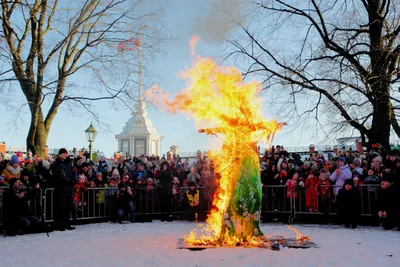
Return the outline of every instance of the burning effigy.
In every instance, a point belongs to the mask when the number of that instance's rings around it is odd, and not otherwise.
[[[213,196],[213,205],[205,224],[184,236],[184,243],[195,246],[234,246],[257,247],[270,247],[271,243],[260,229],[260,222],[262,199],[262,186],[260,178],[260,168],[257,144],[260,140],[270,144],[275,134],[285,124],[272,120],[266,120],[263,116],[262,111],[261,84],[255,81],[249,82],[244,82],[240,71],[233,67],[219,65],[211,58],[203,58],[196,56],[193,66],[180,74],[181,78],[188,80],[187,88],[171,97],[157,85],[145,92],[145,96],[155,105],[170,113],[184,113],[194,120],[199,132],[217,136],[221,141],[221,148],[209,151],[208,156],[215,166],[214,172],[218,174],[217,189]],[[193,55],[194,53],[193,45],[199,40],[196,38],[191,41]]]

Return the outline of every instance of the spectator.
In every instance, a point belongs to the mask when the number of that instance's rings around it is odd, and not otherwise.
[[[326,220],[328,216],[329,212],[330,197],[331,195],[330,191],[331,185],[329,178],[329,175],[325,172],[321,172],[319,176],[319,181],[316,185],[318,200],[320,212],[324,213],[324,219]]]
[[[130,187],[129,188],[126,184],[122,182],[118,187],[120,188],[115,192],[113,202],[114,207],[113,208],[115,216],[115,219],[121,224],[123,219],[125,215],[130,215],[129,219],[131,223],[135,223],[134,204],[133,202],[134,198],[133,193]]]
[[[11,178],[9,181],[10,188],[3,194],[3,206],[4,211],[3,216],[4,227],[6,231],[8,236],[13,236],[17,234],[21,234],[30,232],[37,230],[39,225],[39,217],[33,216],[29,209],[28,201],[31,201],[31,196],[28,195],[26,191],[21,191],[22,183],[16,178]]]
[[[353,181],[354,180],[350,179],[345,180],[343,188],[339,190],[337,197],[337,213],[341,222],[345,225],[346,228],[353,228],[351,229],[357,228],[357,223],[360,211],[360,197],[359,193],[355,190]]]
[[[172,192],[172,185],[173,177],[170,171],[169,170],[169,164],[166,160],[162,164],[158,179],[159,179],[159,189],[160,199],[161,217],[161,221],[172,221],[171,214],[171,204],[173,195]]]
[[[13,155],[9,163],[3,171],[2,175],[4,179],[3,184],[7,185],[9,180],[13,178],[15,178],[20,179],[20,175],[21,171],[20,162],[17,156],[15,155]]]
[[[197,183],[197,179],[198,180],[200,179],[200,175],[198,174],[197,169],[196,167],[192,167],[190,168],[190,172],[187,176],[187,182],[189,183],[193,183],[191,182]]]
[[[191,182],[190,184],[189,182],[189,188],[184,195],[183,205],[184,205],[186,219],[190,221],[203,221],[204,219],[204,215],[203,204],[204,202],[203,197],[200,190],[195,188],[196,187],[195,183]]]
[[[399,204],[394,202],[394,193],[392,186],[392,181],[389,175],[385,175],[382,177],[381,186],[382,190],[379,191],[378,198],[377,208],[378,212],[378,217],[380,218],[383,229],[388,230],[395,228],[395,216],[394,212],[395,206]]]
[[[307,206],[309,212],[317,212],[317,205],[318,207],[317,200],[317,188],[316,186],[319,181],[319,178],[315,176],[313,171],[311,171],[308,177],[305,181],[306,193],[306,208]]]
[[[74,186],[74,192],[72,205],[71,210],[72,208],[72,215],[73,221],[76,226],[77,222],[77,215],[78,211],[82,210],[82,205],[83,206],[86,206],[86,202],[84,200],[83,205],[82,204],[82,194],[87,191],[87,179],[84,173],[83,172],[78,175],[78,181]]]
[[[346,162],[346,158],[342,157],[338,159],[338,165],[336,169],[331,175],[330,177],[331,181],[335,183],[334,194],[337,195],[340,189],[340,187],[344,185],[345,181],[352,178],[352,174],[350,169]]]
[[[73,163],[68,156],[68,152],[64,147],[59,150],[58,156],[56,160],[52,165],[51,172],[54,178],[55,192],[54,190],[55,206],[55,226],[57,230],[61,231],[70,230],[76,229],[70,225],[70,216],[71,212],[72,198],[74,190],[73,187],[75,183],[75,173],[73,167]]]

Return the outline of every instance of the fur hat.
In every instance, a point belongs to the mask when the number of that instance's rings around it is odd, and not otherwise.
[[[68,152],[65,148],[61,148],[58,153],[58,155],[60,155],[66,153],[68,154]]]
[[[18,158],[17,155],[13,155],[11,158],[10,163],[11,165],[18,164],[20,163]]]

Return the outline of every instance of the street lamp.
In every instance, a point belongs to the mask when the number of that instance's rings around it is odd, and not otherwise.
[[[97,133],[97,132],[91,123],[88,129],[85,130],[85,132],[87,139],[89,143],[89,157],[91,161],[92,159],[92,141],[93,143],[96,137]]]

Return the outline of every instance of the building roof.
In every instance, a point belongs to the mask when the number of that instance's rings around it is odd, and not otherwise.
[[[152,122],[148,116],[148,113],[146,107],[146,103],[141,100],[135,104],[134,110],[132,113],[132,117],[127,121],[125,126],[120,134],[116,135],[116,138],[120,138],[128,136],[149,135],[156,136],[160,137],[160,136]]]

